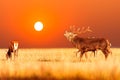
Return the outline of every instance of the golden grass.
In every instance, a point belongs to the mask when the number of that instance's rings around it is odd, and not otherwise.
[[[81,62],[79,61],[79,57],[76,57],[75,53],[76,49],[68,48],[69,49],[65,48],[56,49],[52,48],[54,49],[19,49],[19,55],[18,60],[14,61],[7,61],[5,56],[6,50],[7,49],[0,49],[0,80],[3,79],[63,79],[72,79],[91,80],[120,80],[120,49],[118,48],[112,48],[112,57],[110,54],[106,62],[104,56],[101,51],[98,51],[96,57],[93,56],[93,53],[89,52],[86,54],[88,54],[88,58],[87,61],[84,55]]]

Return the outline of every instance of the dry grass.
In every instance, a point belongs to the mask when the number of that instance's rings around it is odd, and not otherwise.
[[[69,79],[67,80],[72,79],[91,80],[120,80],[120,63],[119,65],[120,59],[120,49],[118,48],[112,48],[112,50],[113,54],[109,56],[107,61],[105,61],[104,56],[101,51],[98,51],[96,57],[93,56],[93,53],[89,52],[86,54],[88,54],[88,58],[87,61],[83,55],[83,57],[81,63],[79,60],[79,56],[77,59],[75,53],[73,53],[77,50],[70,48],[66,49],[62,48],[64,49],[19,49],[19,55],[18,60],[14,61],[6,61],[5,55],[6,51],[6,49],[0,49],[0,80],[3,79]]]

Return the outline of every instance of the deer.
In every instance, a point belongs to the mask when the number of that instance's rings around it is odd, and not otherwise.
[[[92,32],[92,29],[91,31],[90,27],[85,28],[85,27],[75,29],[75,28],[74,26],[70,27],[70,31],[65,31],[65,32],[64,36],[66,37],[68,41],[72,43],[74,47],[78,49],[77,53],[76,54],[80,52],[81,52],[80,57],[80,61],[83,55],[84,54],[89,51],[95,52],[94,53],[94,57],[97,50],[101,50],[105,57],[106,60],[108,56],[111,52],[112,55],[111,49],[110,51],[111,44],[108,39],[102,38],[88,37],[87,38],[85,37],[86,38],[78,36],[80,35],[87,32]],[[87,57],[85,54],[86,58],[87,58]]]
[[[18,41],[11,41],[9,45],[9,46],[6,56],[7,60],[10,59],[10,60],[14,59],[15,60],[18,56],[18,45],[19,45]],[[13,53],[13,57],[12,55]]]

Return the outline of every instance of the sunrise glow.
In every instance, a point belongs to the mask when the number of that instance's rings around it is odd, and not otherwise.
[[[39,22],[35,22],[34,27],[35,30],[37,31],[41,31],[43,28],[43,23],[38,21]]]

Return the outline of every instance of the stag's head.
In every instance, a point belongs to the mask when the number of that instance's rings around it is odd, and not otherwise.
[[[83,33],[90,32],[91,32],[93,31],[89,28],[91,27],[84,28],[86,27],[79,28],[75,28],[75,26],[70,26],[70,31],[65,31],[65,32],[64,36],[70,41],[71,41],[77,36]]]
[[[70,41],[72,41],[73,40],[75,36],[76,36],[78,35],[74,33],[69,31],[65,31],[65,32],[64,36]]]

